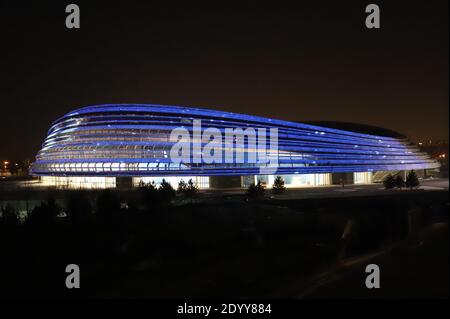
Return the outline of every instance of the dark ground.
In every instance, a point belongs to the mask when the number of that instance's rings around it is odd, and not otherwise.
[[[448,297],[449,289],[448,285],[449,279],[448,273],[449,265],[449,242],[448,223],[438,223],[426,229],[420,239],[406,241],[401,243],[391,251],[373,258],[358,260],[348,262],[332,276],[321,285],[301,295],[305,298],[422,298]],[[367,289],[364,284],[365,276],[365,265],[373,263],[379,266],[381,276],[380,289]]]
[[[0,266],[0,297],[48,297],[69,298],[74,297],[185,298],[191,297],[208,298],[261,298],[390,297],[394,298],[417,297],[448,298],[448,191],[406,191],[380,196],[365,196],[323,199],[270,199],[245,201],[243,196],[226,196],[208,200],[177,200],[172,205],[142,206],[137,192],[115,194],[118,200],[129,203],[129,208],[117,210],[115,214],[101,215],[93,203],[94,215],[82,221],[61,217],[43,222],[0,226],[1,261]],[[380,263],[382,289],[375,292],[364,289],[364,266],[368,263]],[[68,290],[65,286],[65,266],[72,263],[79,264],[81,271],[81,290]],[[354,225],[346,238],[341,239],[345,227],[350,220]],[[94,194],[81,192],[92,203]],[[376,260],[366,257],[378,253]],[[69,201],[74,192],[66,192]]]

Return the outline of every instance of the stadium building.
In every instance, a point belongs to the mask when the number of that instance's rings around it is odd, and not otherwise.
[[[382,180],[388,173],[397,174],[412,170],[420,172],[437,169],[440,165],[423,153],[405,137],[387,130],[361,125],[328,122],[300,123],[206,109],[174,106],[134,104],[109,104],[80,108],[65,115],[53,123],[31,169],[31,174],[39,177],[43,185],[71,188],[91,188],[132,187],[144,182],[160,183],[163,178],[176,187],[180,179],[192,179],[202,188],[246,187],[252,183],[260,181],[270,187],[276,176],[282,176],[287,187],[324,186],[322,185],[370,183]],[[203,160],[204,146],[211,142],[209,132],[226,134],[226,130],[231,129],[244,131],[244,138],[239,140],[234,135],[231,145],[235,153],[243,155],[239,161],[220,161]],[[259,132],[262,128],[269,132],[277,131],[276,151],[274,155],[269,139],[263,143],[277,160],[268,164],[251,161],[252,155],[260,151],[246,134],[252,130]],[[180,128],[189,133],[193,147],[186,160],[179,162],[173,160],[171,151],[181,140],[173,140],[173,131]],[[207,139],[196,131],[194,123],[200,123],[203,132],[208,132]],[[230,144],[215,144],[215,151],[221,148],[225,151],[229,150]],[[272,173],[264,173],[262,166],[270,166]]]

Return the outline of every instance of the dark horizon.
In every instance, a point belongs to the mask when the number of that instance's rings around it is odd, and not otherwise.
[[[294,121],[339,121],[373,125],[400,132],[415,141],[431,139],[448,141],[448,2],[421,3],[412,1],[391,3],[377,2],[381,9],[381,30],[367,30],[364,25],[366,2],[272,7],[266,5],[240,6],[165,6],[161,4],[127,3],[127,7],[115,4],[104,5],[78,2],[81,10],[81,30],[65,29],[65,6],[71,2],[28,4],[0,1],[2,48],[2,123],[0,127],[0,159],[32,159],[39,148],[52,122],[71,110],[88,105],[114,103],[139,103],[196,106]]]

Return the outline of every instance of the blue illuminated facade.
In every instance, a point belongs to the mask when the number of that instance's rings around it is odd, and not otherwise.
[[[252,128],[278,129],[277,175],[330,173],[343,172],[367,172],[438,168],[439,165],[405,138],[380,136],[255,116],[206,109],[174,106],[138,104],[109,104],[80,108],[65,115],[53,123],[31,169],[32,175],[45,176],[99,176],[112,177],[153,176],[183,176],[254,175],[260,174],[259,165],[254,163],[172,163],[169,154],[174,142],[168,139],[173,128],[184,127],[192,134],[193,120],[201,120],[202,128],[214,127],[222,131],[226,128]]]

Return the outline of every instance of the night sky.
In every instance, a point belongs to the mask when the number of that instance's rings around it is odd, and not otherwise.
[[[206,107],[296,121],[315,121],[324,120],[354,122],[386,127],[403,133],[416,141],[428,138],[448,140],[448,69],[448,1],[374,1],[381,7],[381,30],[365,29],[365,5],[372,2],[335,1],[290,5],[275,1],[264,5],[261,1],[233,6],[226,2],[213,1],[201,3],[187,2],[182,6],[175,2],[101,2],[61,1],[55,2],[35,1],[31,4],[0,0],[0,76],[1,86],[0,159],[32,159],[39,148],[52,121],[73,109],[87,105],[107,103],[150,103]],[[71,30],[65,28],[65,6],[70,3],[80,4],[81,13],[81,29]]]

